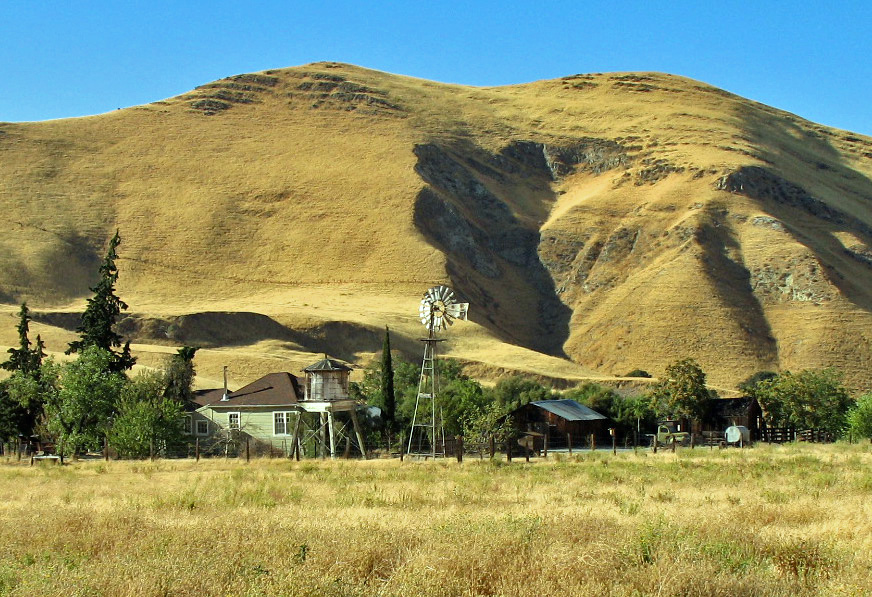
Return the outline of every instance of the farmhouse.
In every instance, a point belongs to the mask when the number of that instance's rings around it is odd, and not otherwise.
[[[365,455],[363,436],[356,415],[357,404],[348,395],[349,366],[326,357],[305,369],[306,377],[304,386],[297,377],[287,372],[271,373],[233,392],[225,388],[196,392],[185,418],[185,431],[211,447],[252,441],[256,448],[278,449],[290,454],[309,445],[316,454],[333,458],[337,455],[339,440],[346,438],[350,449],[351,437],[349,422],[356,439],[356,450]]]

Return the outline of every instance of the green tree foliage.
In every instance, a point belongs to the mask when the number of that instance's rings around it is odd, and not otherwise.
[[[460,433],[462,428],[462,418],[467,409],[485,404],[487,399],[481,385],[463,374],[458,363],[451,359],[438,359],[436,363],[437,381],[437,406],[441,411],[446,434],[451,435]],[[420,364],[406,361],[402,359],[396,359],[392,361],[393,371],[393,383],[396,400],[395,430],[409,428],[414,413],[420,374]],[[350,393],[353,398],[364,401],[385,411],[384,397],[381,388],[382,368],[369,367],[365,372],[362,382],[351,384]]]
[[[29,323],[31,319],[26,303],[22,303],[19,313],[19,323],[17,327],[19,338],[19,347],[8,349],[10,358],[0,366],[13,373],[0,393],[0,433],[5,437],[22,434],[29,435],[33,433],[37,420],[42,413],[42,407],[40,371],[45,355],[43,341],[39,335],[34,346],[29,339]]]
[[[857,400],[856,404],[849,412],[847,416],[847,424],[851,437],[855,439],[866,438],[872,439],[872,393],[868,393],[863,395]]]
[[[484,452],[492,437],[496,445],[503,444],[514,433],[512,417],[506,415],[500,407],[493,401],[485,404],[475,405],[464,411],[461,417],[461,429],[466,445],[471,448]]]
[[[618,432],[622,434],[631,432],[638,429],[651,427],[656,421],[656,416],[650,405],[650,399],[644,396],[623,397],[610,388],[592,382],[588,382],[578,387],[563,392],[563,398],[574,400],[611,419],[616,423]]]
[[[394,388],[394,374],[390,343],[390,336],[388,328],[386,326],[382,354],[380,374],[380,387],[382,410],[382,417],[386,431],[389,433],[393,432],[396,426],[396,398]]]
[[[122,337],[113,330],[121,312],[129,306],[115,294],[115,287],[118,277],[118,270],[115,263],[117,256],[116,250],[121,241],[118,230],[110,241],[106,256],[99,270],[100,278],[96,286],[91,289],[95,296],[88,300],[81,324],[77,331],[80,335],[80,339],[70,343],[67,354],[78,353],[91,346],[99,348],[110,353],[111,359],[108,364],[109,370],[119,372],[131,369],[136,359],[131,355],[129,341],[121,348]]]
[[[28,434],[28,429],[33,427],[28,420],[28,414],[18,401],[11,396],[8,390],[6,380],[0,383],[0,441],[7,441],[18,436],[20,434]]]
[[[646,378],[650,378],[653,376],[645,370],[638,369],[634,369],[626,374],[624,377]]]
[[[508,413],[519,407],[532,402],[560,398],[552,389],[532,379],[521,376],[512,376],[499,380],[490,393],[493,400],[503,412]]]
[[[45,356],[43,343],[40,336],[37,336],[37,341],[34,347],[29,338],[29,323],[31,319],[26,303],[22,303],[19,313],[19,323],[17,327],[19,338],[19,347],[7,349],[10,356],[8,360],[0,364],[0,368],[32,376],[37,374]]]
[[[191,399],[193,381],[196,373],[193,360],[198,348],[185,346],[181,348],[169,359],[164,368],[163,378],[164,386],[162,395],[181,404],[187,403]]]
[[[838,435],[845,429],[847,413],[854,403],[843,384],[841,374],[833,368],[820,370],[804,370],[796,375],[788,371],[756,384],[756,397],[762,408],[770,426],[792,426],[803,429],[821,429]]]
[[[69,454],[89,449],[99,449],[110,428],[117,403],[127,380],[123,374],[111,370],[111,365],[116,355],[95,346],[88,346],[81,351],[77,359],[59,367],[50,362],[51,368],[43,366],[42,380],[57,379],[49,387],[44,385],[46,427],[56,441],[60,453]]]
[[[166,373],[154,372],[143,372],[125,384],[121,392],[109,438],[110,443],[123,458],[143,458],[149,455],[152,449],[158,452],[179,444],[182,439],[182,427],[183,405],[179,400],[165,395],[167,377]]]
[[[687,417],[694,420],[704,419],[708,414],[712,395],[706,386],[706,375],[698,364],[692,359],[684,359],[675,362],[667,367],[666,373],[655,387],[651,395],[651,406],[659,416],[666,416],[674,418]]]
[[[750,396],[756,397],[757,386],[762,382],[772,379],[778,376],[777,373],[770,371],[758,371],[753,374],[743,381],[738,384],[737,388],[744,393]]]

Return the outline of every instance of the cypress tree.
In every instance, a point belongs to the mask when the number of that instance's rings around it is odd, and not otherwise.
[[[82,316],[82,324],[77,330],[81,339],[70,343],[67,354],[79,352],[92,345],[110,352],[112,356],[110,371],[119,372],[130,369],[136,360],[130,353],[129,341],[125,343],[121,351],[114,350],[121,347],[121,336],[113,330],[121,311],[128,309],[128,305],[115,295],[115,284],[118,278],[118,272],[115,262],[117,258],[116,250],[121,241],[119,233],[118,230],[110,241],[106,256],[99,270],[100,278],[96,286],[90,289],[95,293],[88,301],[85,311]]]
[[[386,330],[383,345],[383,351],[381,363],[381,389],[383,409],[382,414],[386,430],[389,434],[393,430],[395,425],[396,403],[394,389],[394,374],[391,354],[389,330],[386,325]]]

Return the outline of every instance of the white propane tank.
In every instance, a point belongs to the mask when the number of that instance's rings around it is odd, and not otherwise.
[[[745,444],[749,444],[751,439],[750,435],[750,431],[747,427],[741,426],[729,426],[725,432],[725,438],[727,443],[733,444],[737,444],[741,441]]]

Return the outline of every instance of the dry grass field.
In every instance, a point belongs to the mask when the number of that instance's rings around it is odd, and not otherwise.
[[[173,98],[92,117],[33,123],[0,123],[0,316],[0,349],[15,342],[13,313],[22,299],[42,313],[80,311],[109,236],[121,229],[119,294],[132,306],[127,328],[142,364],[185,342],[205,347],[196,357],[201,385],[215,387],[226,364],[238,386],[275,369],[297,371],[325,352],[363,365],[378,347],[385,324],[395,331],[397,347],[414,356],[421,329],[416,317],[419,297],[431,284],[448,283],[472,303],[470,323],[454,327],[447,350],[489,380],[513,371],[574,380],[643,368],[656,375],[677,358],[695,357],[715,384],[729,388],[755,371],[837,366],[855,388],[872,383],[872,345],[866,331],[872,322],[872,139],[816,124],[687,78],[657,73],[598,73],[496,88],[476,88],[417,80],[333,62],[223,78]],[[75,326],[59,316],[39,324],[50,351],[62,352]]]
[[[227,461],[87,462],[29,467],[6,461],[0,470],[0,596],[44,596],[393,595],[618,596],[667,595],[708,596],[869,595],[872,572],[872,452],[869,445],[760,446],[743,450],[681,450],[677,453],[581,453],[532,463],[355,461]]]

